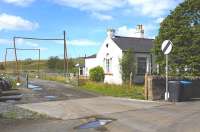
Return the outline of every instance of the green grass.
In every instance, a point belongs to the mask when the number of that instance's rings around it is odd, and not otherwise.
[[[128,85],[119,85],[109,84],[99,83],[88,81],[87,81],[83,83],[82,82],[81,87],[84,89],[104,95],[108,96],[121,97],[126,97],[134,99],[144,99],[144,85],[135,85],[130,88],[129,89]]]
[[[44,78],[43,79],[51,81],[54,81],[62,83],[66,83],[66,81],[65,77],[61,76],[47,76]]]

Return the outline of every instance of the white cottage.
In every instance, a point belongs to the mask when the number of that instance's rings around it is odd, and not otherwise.
[[[130,48],[134,50],[136,63],[136,75],[134,75],[134,82],[139,83],[143,83],[144,81],[144,77],[145,73],[151,73],[152,69],[152,61],[153,63],[151,52],[150,50],[153,48],[153,39],[144,38],[144,31],[142,25],[138,25],[136,31],[138,32],[134,35],[138,37],[127,37],[119,36],[115,35],[115,30],[110,28],[107,32],[107,37],[103,44],[102,45],[99,51],[96,55],[89,56],[85,58],[85,75],[88,76],[89,74],[89,70],[94,67],[99,66],[103,67],[105,73],[105,77],[104,81],[105,83],[122,84],[122,78],[121,74],[119,61],[122,57],[123,53],[127,51]]]

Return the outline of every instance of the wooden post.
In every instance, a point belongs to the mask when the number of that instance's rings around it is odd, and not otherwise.
[[[129,85],[129,89],[131,89],[132,85],[132,77],[133,75],[131,71],[130,76],[129,82],[130,80]]]
[[[7,49],[6,47],[5,59],[4,65],[5,69],[6,72],[7,64]]]
[[[145,84],[144,88],[145,100],[148,100],[148,90],[149,86],[148,81],[148,74],[145,74]]]
[[[66,59],[66,32],[64,30],[64,75],[66,78],[66,65],[67,67],[66,62],[67,62]]]
[[[39,76],[40,74],[40,49],[38,49],[39,53],[39,57],[38,64],[38,77],[41,77]]]
[[[20,81],[19,72],[19,68],[17,56],[17,51],[15,41],[15,37],[13,37],[13,41],[14,51],[16,64],[16,68],[17,78],[17,83],[21,82]]]

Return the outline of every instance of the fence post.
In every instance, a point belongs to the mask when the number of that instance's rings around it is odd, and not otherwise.
[[[129,82],[130,80],[129,85],[129,89],[131,89],[132,85],[132,77],[133,75],[131,71],[130,76]]]
[[[145,100],[148,100],[148,84],[149,86],[148,81],[148,74],[145,74],[145,83],[144,90]]]
[[[27,71],[26,78],[26,87],[29,88],[28,86],[29,82],[28,84],[29,80],[28,73]]]

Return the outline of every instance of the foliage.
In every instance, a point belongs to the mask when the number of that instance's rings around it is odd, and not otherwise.
[[[3,64],[0,64],[0,70],[5,70],[5,68]]]
[[[62,83],[66,83],[66,78],[62,76],[51,76],[47,75],[49,76],[44,76],[46,77],[41,79],[43,79],[51,81],[54,81]]]
[[[121,58],[120,63],[122,78],[123,82],[125,82],[129,81],[130,77],[130,75],[131,71],[133,76],[135,73],[135,60],[134,53],[132,49],[128,49],[127,51],[123,53],[122,60]]]
[[[60,63],[61,65],[60,61],[61,63],[61,61],[58,56],[53,57],[55,56],[51,56],[47,62],[47,64],[48,68],[54,70],[61,67]]]
[[[91,80],[94,81],[99,82],[104,80],[104,71],[102,67],[98,66],[96,67],[95,67],[91,69],[90,68],[89,75]]]
[[[47,67],[51,70],[58,71],[63,71],[64,67],[64,60],[59,58],[58,56],[52,56],[48,59],[47,63]],[[75,59],[69,58],[71,59],[67,59],[68,66],[69,72],[76,72],[75,64],[77,64],[80,60],[81,62],[80,58]]]
[[[51,56],[48,60],[40,60],[39,67],[41,72],[42,71],[56,72],[60,73],[63,72],[64,63],[63,59],[61,59],[58,57]],[[38,60],[33,60],[27,59],[25,60],[20,60],[19,63],[20,71],[25,71],[29,72],[32,71],[37,72],[38,64]],[[77,68],[75,68],[75,66],[78,62],[81,65],[85,64],[84,63],[84,59],[80,57],[81,58],[69,58],[67,59],[68,63],[68,68],[69,72],[73,73],[77,73]],[[7,61],[6,71],[8,72],[12,72],[16,65],[15,61],[9,61],[8,63]],[[0,65],[4,65],[3,62],[0,62]],[[56,63],[53,63],[54,62]]]
[[[121,97],[125,97],[137,99],[144,99],[144,86],[142,85],[134,85],[134,87],[129,88],[129,86],[127,85],[118,85],[110,84],[98,83],[90,81],[85,81],[87,82],[82,83],[82,88],[87,90],[93,92],[108,96]]]
[[[28,58],[24,60],[24,63],[27,64],[31,64],[32,63],[32,59],[30,58]]]
[[[200,75],[200,21],[200,1],[198,0],[185,0],[185,1],[178,6],[177,6],[175,10],[170,13],[164,20],[161,24],[160,27],[159,33],[154,42],[155,46],[153,51],[156,57],[156,62],[163,68],[159,70],[161,70],[162,74],[164,71],[165,61],[164,56],[160,49],[161,49],[161,45],[164,40],[168,39],[172,41],[173,43],[173,49],[169,56],[170,71],[175,75],[185,76],[186,75]],[[187,67],[187,71],[186,73],[186,69]]]

